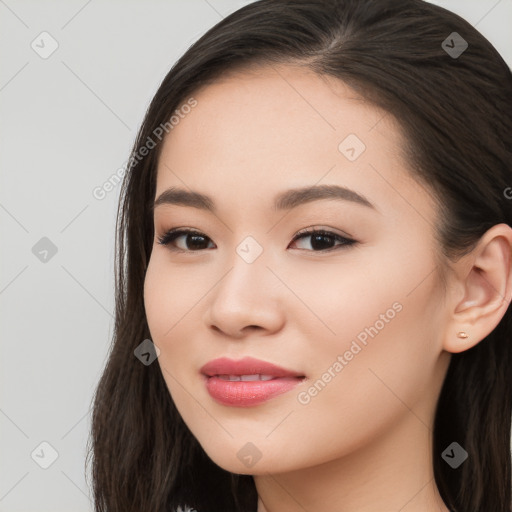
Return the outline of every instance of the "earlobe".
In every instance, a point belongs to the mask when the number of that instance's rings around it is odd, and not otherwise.
[[[443,348],[448,352],[457,353],[470,349],[481,341],[493,331],[502,319],[512,299],[512,228],[506,224],[498,224],[489,229],[481,238],[474,250],[459,261],[454,267],[457,278],[457,290],[462,290],[451,302],[452,311],[444,337]]]

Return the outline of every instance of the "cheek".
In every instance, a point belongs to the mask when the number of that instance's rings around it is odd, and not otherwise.
[[[198,272],[171,267],[164,250],[153,254],[147,269],[144,285],[144,303],[147,321],[152,340],[160,350],[160,355],[158,359],[164,377],[170,390],[174,391],[175,383],[171,376],[176,377],[180,382],[184,383],[197,372],[193,355],[200,354],[200,347],[193,345],[194,340],[198,338],[197,332],[201,329],[199,313],[205,295],[213,284],[207,280]]]
[[[164,293],[166,286],[166,282],[165,273],[159,271],[159,266],[155,262],[152,255],[146,274],[144,284],[144,305],[148,324],[154,343],[158,339],[163,328],[164,320],[167,316],[166,311],[168,312],[168,295]]]
[[[164,255],[159,252],[152,254],[146,273],[144,284],[144,305],[149,328],[154,339],[153,341],[172,338],[173,334],[181,324],[180,319],[184,317],[196,301],[193,285],[188,285],[183,278],[183,273],[169,268],[169,264]]]
[[[285,313],[291,327],[300,331],[299,339],[307,342],[314,351],[304,361],[308,363],[325,365],[326,361],[350,349],[352,340],[357,339],[363,344],[376,336],[381,339],[384,333],[389,330],[389,325],[401,322],[400,318],[404,318],[403,304],[410,301],[407,295],[418,283],[418,277],[424,269],[429,268],[427,262],[417,262],[401,261],[393,248],[391,243],[389,248],[379,246],[374,249],[356,250],[330,264],[324,263],[316,265],[310,261],[301,262],[292,268],[281,271],[280,277],[301,301],[295,299],[291,294]]]
[[[428,424],[429,408],[437,391],[433,376],[439,353],[432,325],[438,313],[434,281],[428,279],[410,295],[409,278],[400,283],[396,278],[393,286],[381,280],[381,286],[363,289],[368,294],[349,300],[340,296],[335,308],[327,309],[329,301],[325,302],[324,317],[337,334],[333,336],[322,329],[308,341],[312,344],[303,351],[303,361],[311,363],[312,372],[308,386],[293,395],[293,420],[272,432],[272,440],[259,439],[261,445],[270,451],[272,446],[289,447],[297,460],[288,461],[291,465],[300,463],[301,457],[314,457],[318,464],[337,456],[346,455],[387,430],[402,417],[410,417],[422,429],[421,421]],[[308,439],[308,454],[295,453],[289,439]],[[248,433],[258,440],[258,429],[248,425]]]
[[[179,320],[187,314],[183,307],[188,304],[190,310],[190,301],[183,296],[187,291],[181,279],[174,277],[176,273],[171,272],[160,254],[153,253],[147,269],[144,284],[144,304],[147,322],[153,343],[160,349],[160,354],[157,360],[163,376],[173,400],[179,399],[175,394],[180,392],[176,388],[176,381],[183,381],[182,374],[189,369],[184,363],[185,362],[187,343],[179,343],[179,339],[183,337],[184,333],[182,329],[187,323]]]
[[[417,259],[413,261],[387,258],[383,253],[380,266],[369,266],[364,273],[355,272],[343,279],[344,289],[338,291],[334,286],[328,287],[323,310],[318,302],[316,306],[323,314],[322,318],[334,332],[317,337],[314,350],[308,349],[306,359],[313,362],[313,385],[302,398],[314,407],[316,414],[323,414],[327,411],[342,422],[344,418],[351,418],[347,425],[360,425],[369,411],[384,421],[401,410],[404,403],[415,404],[426,391],[441,350],[439,333],[442,325],[440,289],[433,278],[431,261]]]

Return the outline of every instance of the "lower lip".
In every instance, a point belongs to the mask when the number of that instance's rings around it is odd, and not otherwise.
[[[266,381],[229,381],[221,379],[218,377],[210,377],[204,376],[207,390],[212,398],[223,405],[243,407],[247,407],[261,404],[278,395],[285,393],[289,391],[302,382],[303,378],[289,377],[278,378]]]

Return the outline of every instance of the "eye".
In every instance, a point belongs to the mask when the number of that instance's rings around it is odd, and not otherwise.
[[[355,240],[347,238],[327,230],[309,228],[300,232],[293,238],[292,243],[298,240],[310,238],[311,240],[308,245],[314,249],[314,252],[327,252],[332,250],[336,250],[345,246],[351,246],[357,243]],[[339,244],[334,246],[334,247],[330,245],[334,242],[339,242]]]
[[[167,231],[163,236],[158,237],[158,243],[165,246],[169,246],[169,250],[181,251],[185,252],[192,251],[203,250],[205,241],[210,239],[207,236],[201,232],[187,229],[176,228]],[[185,241],[185,248],[180,248],[170,247],[171,243],[175,242],[184,236]],[[192,248],[186,246],[188,241]]]
[[[158,243],[165,246],[168,246],[170,250],[185,252],[197,252],[208,248],[208,241],[211,241],[208,236],[198,231],[180,228],[174,228],[166,232],[161,236],[158,237]],[[308,228],[296,234],[292,239],[292,243],[304,239],[311,238],[309,245],[313,250],[313,252],[326,252],[353,245],[357,243],[355,240],[344,237],[336,233],[327,230]],[[173,246],[173,244],[178,245],[177,241],[183,237],[182,247]],[[339,244],[331,246],[337,242]]]

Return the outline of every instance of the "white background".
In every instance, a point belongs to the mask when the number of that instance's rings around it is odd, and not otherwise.
[[[0,263],[1,364],[0,443],[0,512],[35,511],[92,511],[84,470],[85,446],[89,430],[91,397],[105,362],[113,327],[114,245],[115,221],[119,186],[99,201],[91,193],[124,165],[146,107],[171,65],[200,35],[231,12],[248,3],[240,0],[124,1],[87,0],[44,1],[0,0],[0,112],[2,124],[0,147],[1,182],[0,193],[1,258]],[[512,0],[435,1],[463,16],[488,38],[512,67]],[[30,456],[43,440],[53,445],[59,456],[48,469],[42,469]],[[44,60],[30,45],[45,30],[59,43],[56,51]],[[43,264],[31,250],[45,236],[58,248],[56,254]],[[36,450],[42,463],[50,454],[48,447]]]

